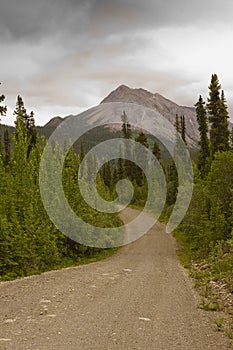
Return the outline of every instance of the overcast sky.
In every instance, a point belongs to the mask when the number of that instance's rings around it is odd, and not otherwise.
[[[200,93],[206,99],[208,92],[208,87],[212,73],[217,73],[226,95],[232,119],[233,119],[233,51],[232,45],[233,35],[233,0],[191,0],[79,0],[2,0],[0,4],[0,69],[1,93],[5,93],[8,110],[7,117],[2,117],[2,122],[14,124],[13,112],[17,95],[20,94],[23,98],[28,111],[34,110],[37,125],[43,125],[56,115],[63,116],[78,113],[97,104],[108,94],[119,85],[124,84],[134,88],[141,87],[161,94],[179,104],[192,106],[197,100]]]

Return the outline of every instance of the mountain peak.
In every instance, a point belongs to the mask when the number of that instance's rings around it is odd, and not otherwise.
[[[56,116],[51,119],[50,120],[46,125],[45,123],[45,127],[57,127],[63,120],[64,119],[59,116]]]
[[[144,106],[148,108],[156,110],[173,124],[174,126],[176,114],[181,115],[185,115],[186,120],[187,132],[188,143],[194,145],[199,138],[198,128],[196,118],[195,112],[192,108],[181,106],[159,94],[150,92],[142,88],[131,88],[125,85],[121,85],[109,94],[101,103],[111,103],[118,102],[129,103],[133,103]]]
[[[145,103],[140,103],[140,100],[147,98],[150,98],[153,94],[150,92],[144,89],[140,88],[131,88],[125,85],[121,85],[118,87],[107,96],[101,103],[118,102],[124,102],[144,104]]]
[[[115,91],[120,90],[127,90],[132,89],[128,86],[123,84],[119,86]]]

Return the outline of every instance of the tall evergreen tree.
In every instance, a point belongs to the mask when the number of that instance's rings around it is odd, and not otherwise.
[[[25,120],[25,125],[26,123],[28,118],[26,109],[24,105],[24,102],[21,96],[19,95],[17,96],[16,105],[16,109],[14,110],[14,114],[16,117],[16,122],[14,123],[17,123],[17,119],[19,118],[23,118],[24,122]]]
[[[124,110],[123,113],[121,117],[122,124],[122,128],[123,138],[126,139],[131,139],[132,135],[132,130],[131,125],[125,112]],[[126,174],[129,179],[133,179],[133,167],[132,162],[128,161],[130,160],[125,159],[124,164]],[[125,156],[130,158],[132,154],[132,149],[131,151],[130,147],[127,147],[125,151]]]
[[[0,106],[0,116],[4,116],[5,115],[7,111],[7,107],[5,106]],[[4,94],[0,95],[0,103],[1,103],[5,100],[5,96],[3,95]],[[0,84],[1,86],[1,82]]]
[[[203,177],[206,173],[207,167],[207,158],[208,160],[210,154],[209,149],[208,130],[207,113],[206,115],[205,103],[202,98],[202,96],[200,96],[198,102],[195,104],[196,110],[197,121],[199,126],[198,128],[200,135],[200,139],[199,143],[200,147],[200,151],[198,161],[198,167]]]
[[[229,149],[229,142],[230,134],[228,122],[229,116],[227,109],[227,106],[224,92],[222,89],[221,96],[219,103],[219,108],[218,112],[219,114],[219,118],[221,121],[221,126],[220,131],[219,129],[221,143],[219,145],[219,151],[228,151]]]
[[[122,129],[123,137],[126,139],[130,139],[132,136],[132,130],[131,125],[125,112],[124,110],[123,113],[121,117],[122,125]]]
[[[27,118],[26,121],[26,126],[30,140],[30,143],[28,148],[27,155],[29,157],[31,151],[34,145],[36,144],[37,140],[37,132],[35,126],[34,112],[32,110],[30,114]]]
[[[180,118],[180,123],[181,135],[182,139],[186,145],[186,126],[185,117],[183,114]]]
[[[2,106],[0,104],[0,109],[0,117],[5,115],[7,111],[7,107],[6,106]],[[3,157],[3,151],[2,138],[0,134],[0,136],[0,156]],[[1,95],[0,96],[0,103],[1,104],[4,101],[5,97],[3,94]],[[1,122],[1,117],[0,120]],[[0,84],[1,86],[1,82]]]
[[[209,95],[207,107],[209,114],[209,121],[211,125],[210,132],[210,145],[212,157],[218,151],[225,151],[229,149],[229,138],[228,121],[227,123],[228,116],[225,98],[223,92],[220,98],[220,92],[221,86],[218,79],[217,75],[213,73],[211,80],[209,88]]]
[[[174,124],[177,133],[180,133],[181,131],[180,125],[179,116],[180,115],[176,114],[175,125]]]
[[[37,132],[35,127],[35,123],[34,114],[32,111],[28,116],[26,109],[24,105],[24,101],[20,95],[18,95],[16,103],[16,108],[14,112],[14,114],[16,117],[15,126],[16,124],[16,138],[17,136],[17,132],[18,128],[22,130],[24,130],[24,137],[29,139],[29,141],[27,153],[27,157],[29,157],[31,151],[34,145],[36,144],[37,140]],[[22,124],[21,127],[18,125]]]
[[[176,132],[180,134],[182,139],[186,145],[186,126],[185,117],[184,115],[178,116],[180,115],[176,114],[175,124],[174,124],[176,131]]]
[[[85,155],[84,150],[83,143],[81,140],[80,145],[80,156],[79,154],[80,158],[80,162],[82,162],[82,160],[83,160]]]

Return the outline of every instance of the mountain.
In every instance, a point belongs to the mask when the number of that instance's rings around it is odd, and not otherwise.
[[[63,121],[63,120],[64,119],[59,116],[55,116],[57,117],[53,117],[48,123],[44,125],[45,128],[49,128],[52,127],[50,128],[56,127]]]
[[[133,89],[124,85],[120,85],[117,89],[113,91],[101,101],[100,105],[113,102],[132,103],[147,107],[148,108],[158,112],[173,124],[174,126],[176,114],[185,116],[186,124],[187,141],[189,146],[196,150],[199,138],[198,125],[197,125],[195,109],[191,107],[181,106],[164,97],[158,93],[154,94],[142,88]],[[46,124],[42,127],[37,127],[38,133],[48,138],[57,127],[61,124],[64,119],[69,117],[62,118],[58,116],[53,118]],[[112,125],[110,130],[103,128],[94,134],[88,135],[88,143],[92,145],[92,138],[99,139],[99,138],[104,139],[105,133],[109,139],[111,132],[117,133],[120,137],[120,128],[118,123],[115,127]],[[135,115],[135,120],[140,119],[140,115]],[[155,123],[154,117],[152,117],[151,123]],[[3,127],[0,133],[3,133],[5,127]],[[9,132],[13,132],[13,126]]]
[[[138,104],[157,111],[170,121],[173,126],[175,121],[176,114],[185,116],[187,138],[188,144],[192,147],[196,148],[199,138],[198,126],[196,118],[195,108],[183,106],[180,106],[177,104],[164,97],[158,93],[154,94],[146,90],[141,88],[135,89],[130,88],[124,85],[121,85],[115,90],[110,93],[101,103],[119,102],[134,103]]]

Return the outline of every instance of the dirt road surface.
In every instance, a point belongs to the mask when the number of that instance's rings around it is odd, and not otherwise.
[[[164,231],[164,226],[158,222],[145,236],[133,243],[120,249],[117,254],[103,261],[87,265],[50,272],[11,282],[0,282],[0,349],[28,350],[137,350],[203,350],[208,349],[215,350],[222,350],[229,349],[229,342],[221,332],[217,332],[213,323],[213,315],[197,308],[198,300],[186,271],[179,264],[176,253],[176,244],[174,239]],[[122,217],[125,222],[130,221],[136,214],[136,210],[126,209]]]

